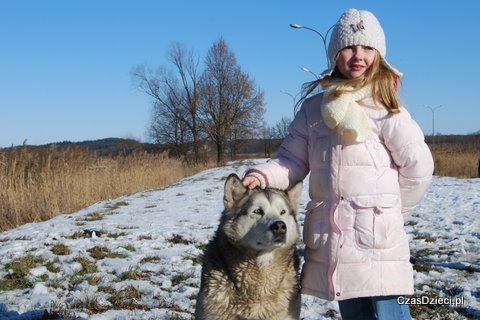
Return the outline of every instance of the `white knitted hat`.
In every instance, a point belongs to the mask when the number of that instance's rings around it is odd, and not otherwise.
[[[403,74],[390,65],[385,59],[386,51],[386,42],[384,32],[379,22],[371,12],[367,11],[362,11],[355,9],[347,9],[342,15],[334,27],[329,41],[328,52],[329,65],[330,67],[321,74],[321,78],[332,74],[336,64],[336,58],[339,51],[346,47],[353,45],[362,45],[374,48],[378,51],[390,69],[401,78]]]

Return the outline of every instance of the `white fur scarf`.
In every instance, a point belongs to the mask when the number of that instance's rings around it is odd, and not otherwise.
[[[336,99],[333,94],[336,86],[333,86],[325,90],[322,101],[321,113],[324,121],[329,128],[334,129],[344,138],[349,142],[362,142],[367,140],[371,132],[369,121],[362,108],[357,102],[363,99],[371,96],[371,86],[368,85],[354,92],[346,92]]]

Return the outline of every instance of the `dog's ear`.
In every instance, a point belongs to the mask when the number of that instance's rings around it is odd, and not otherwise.
[[[227,209],[231,209],[233,207],[234,203],[238,201],[244,197],[248,193],[248,188],[244,186],[240,178],[235,174],[230,174],[225,183],[224,192],[224,204]]]
[[[292,206],[295,211],[297,210],[300,204],[300,200],[302,191],[302,181],[299,181],[285,191]]]

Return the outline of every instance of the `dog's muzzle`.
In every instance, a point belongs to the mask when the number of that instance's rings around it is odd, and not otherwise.
[[[282,221],[275,221],[270,227],[270,229],[272,232],[277,241],[283,241],[286,235],[287,229],[287,225]]]

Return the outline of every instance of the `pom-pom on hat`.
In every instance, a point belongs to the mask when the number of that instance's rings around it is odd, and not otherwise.
[[[402,73],[390,65],[385,59],[386,53],[386,42],[384,32],[378,20],[371,12],[362,10],[353,9],[349,9],[342,14],[334,27],[329,41],[328,50],[329,68],[321,73],[321,78],[332,74],[336,64],[337,55],[339,51],[346,47],[354,45],[359,45],[368,46],[376,49],[388,66],[397,76],[402,77]]]

